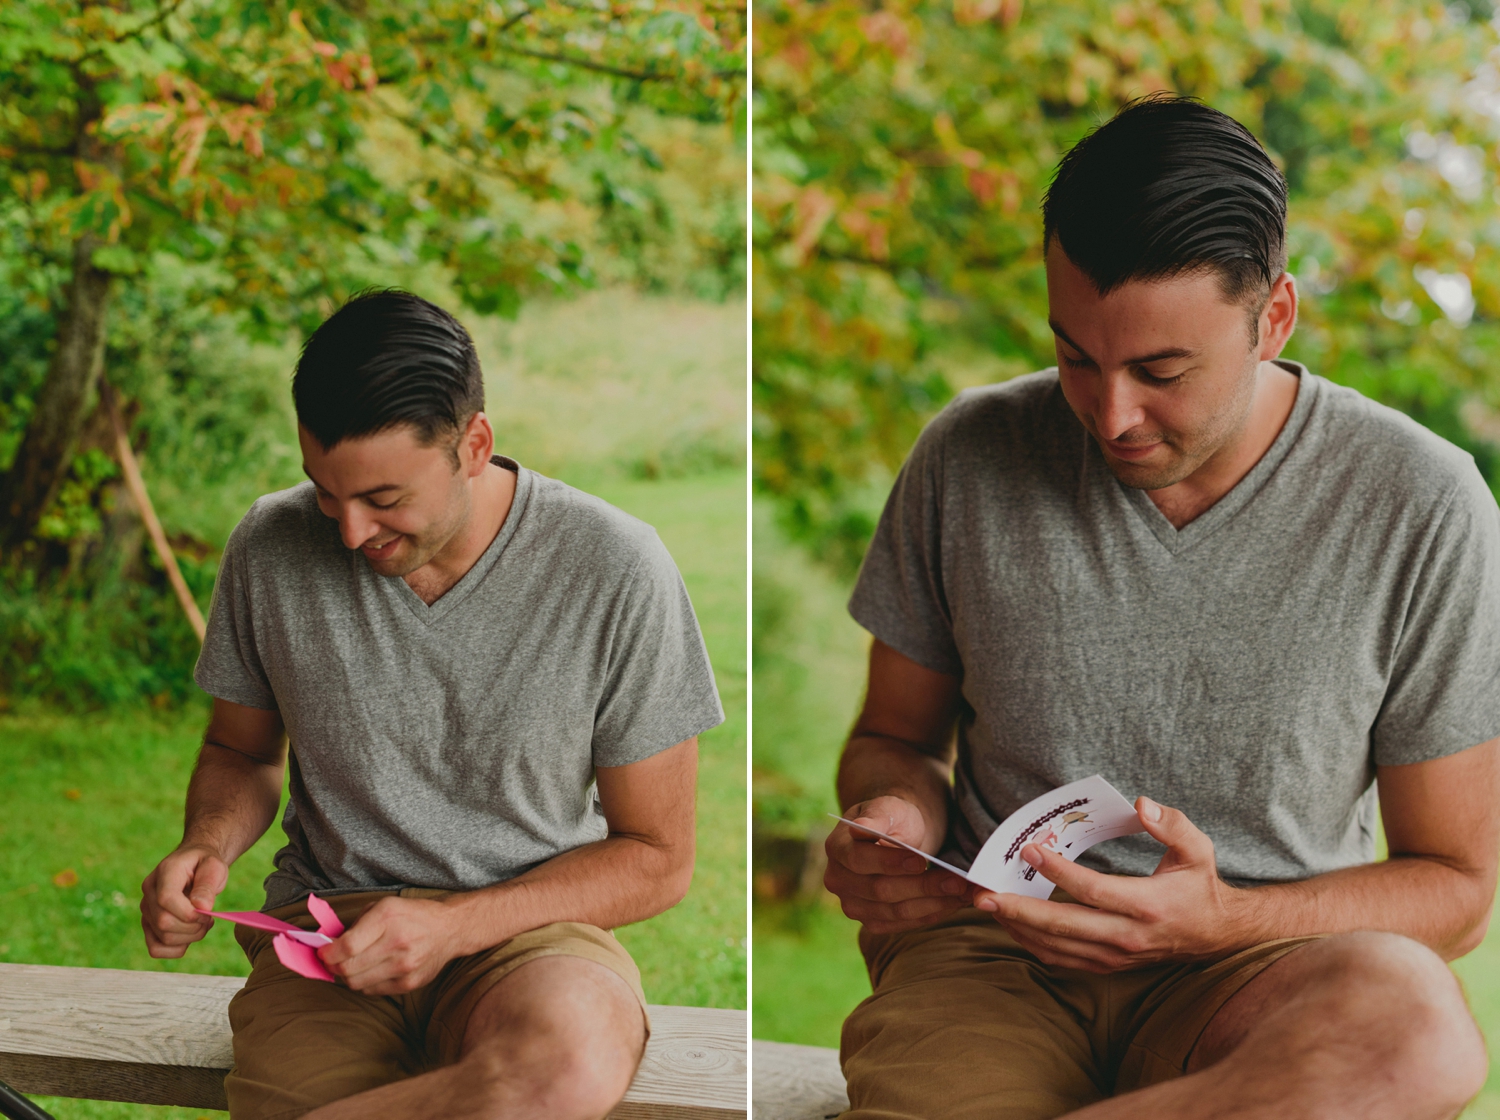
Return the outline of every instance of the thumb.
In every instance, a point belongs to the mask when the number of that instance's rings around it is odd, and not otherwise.
[[[1212,841],[1179,810],[1161,805],[1143,796],[1137,799],[1136,806],[1138,817],[1148,834],[1168,847],[1169,853],[1163,860],[1163,866],[1175,855],[1174,864],[1199,863],[1214,863],[1214,850]]]
[[[904,799],[889,795],[884,795],[851,806],[844,814],[848,819],[914,846],[921,846],[926,834],[926,823],[920,809]],[[875,842],[876,837],[855,833],[856,839]]]
[[[217,858],[209,856],[201,860],[194,869],[193,877],[188,892],[191,903],[195,908],[205,910],[212,909],[215,899],[227,883],[227,866]]]

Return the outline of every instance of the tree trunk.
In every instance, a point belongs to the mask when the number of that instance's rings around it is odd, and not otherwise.
[[[75,243],[73,269],[66,310],[58,329],[56,347],[22,442],[10,469],[0,480],[0,545],[18,545],[29,538],[55,496],[68,471],[85,416],[85,408],[101,370],[106,330],[106,310],[112,274],[94,267],[91,253],[100,242],[87,232]]]

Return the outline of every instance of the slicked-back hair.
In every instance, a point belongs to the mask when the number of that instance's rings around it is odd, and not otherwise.
[[[1113,118],[1076,144],[1062,159],[1044,201],[1044,247],[1056,236],[1067,257],[1105,294],[1127,282],[1157,280],[1207,269],[1216,273],[1226,302],[1252,304],[1252,346],[1258,341],[1258,316],[1273,283],[1286,268],[1287,182],[1253,135],[1236,120],[1191,98],[1155,95],[1129,103]]]
[[[317,329],[304,345],[293,379],[293,398],[298,419],[327,451],[342,442],[409,424],[421,444],[429,446],[451,436],[455,468],[457,437],[473,415],[484,408],[482,372],[473,343],[465,328],[445,310],[408,292],[396,289],[375,289],[357,294]]]

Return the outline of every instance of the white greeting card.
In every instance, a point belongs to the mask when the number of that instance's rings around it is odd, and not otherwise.
[[[1054,886],[1020,857],[1021,848],[1034,842],[1072,861],[1096,843],[1144,830],[1133,807],[1104,777],[1096,775],[1059,787],[1028,802],[1005,819],[988,838],[967,872],[886,834],[842,817],[835,817],[854,828],[921,856],[931,863],[996,893],[1014,893],[1046,899]]]

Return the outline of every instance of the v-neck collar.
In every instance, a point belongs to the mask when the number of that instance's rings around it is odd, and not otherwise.
[[[430,606],[399,576],[382,576],[392,591],[417,618],[429,625],[440,621],[460,605],[465,598],[480,584],[497,561],[509,541],[515,534],[517,526],[523,516],[533,489],[531,473],[514,460],[500,455],[492,455],[491,464],[514,471],[517,477],[515,493],[505,519],[495,537],[482,555],[464,575]]]
[[[1109,480],[1124,493],[1125,497],[1162,546],[1175,557],[1189,550],[1229,521],[1251,501],[1288,455],[1305,426],[1317,395],[1317,381],[1301,363],[1277,358],[1276,364],[1299,377],[1298,391],[1292,411],[1271,446],[1247,474],[1212,506],[1182,528],[1178,530],[1144,491],[1124,486],[1106,467],[1096,442],[1088,436],[1092,455],[1097,457]]]

